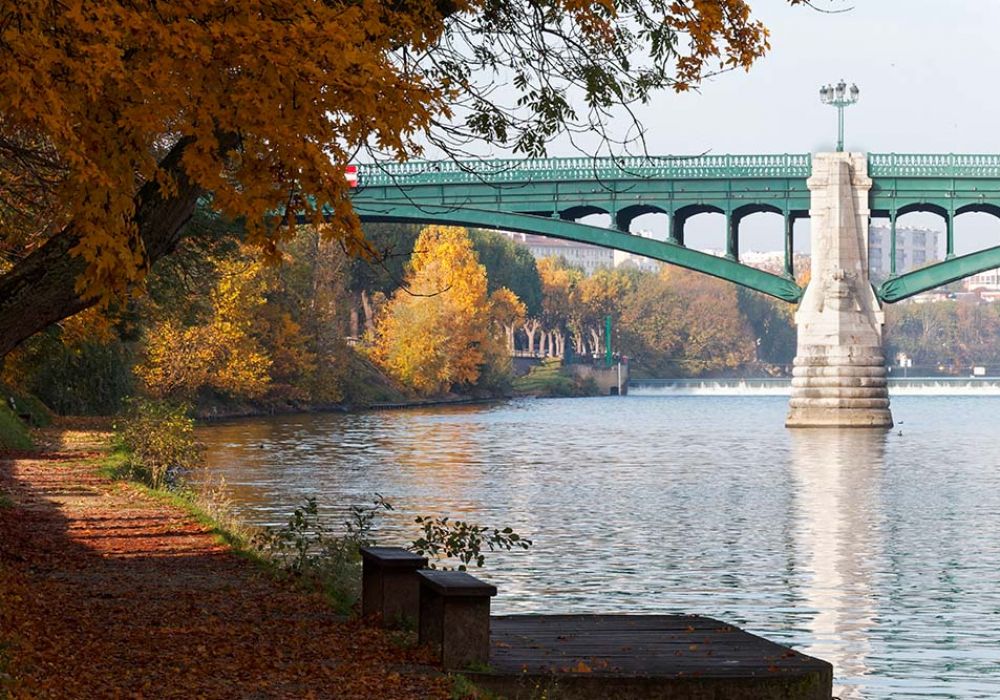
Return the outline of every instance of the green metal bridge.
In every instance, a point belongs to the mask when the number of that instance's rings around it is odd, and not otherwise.
[[[718,277],[790,302],[798,302],[803,291],[794,281],[792,263],[794,221],[809,216],[811,155],[805,154],[678,157],[568,158],[528,160],[427,161],[361,166],[353,203],[362,221],[438,223],[536,234],[626,251]],[[892,303],[964,277],[1000,266],[1000,245],[960,257],[954,256],[954,218],[966,212],[985,212],[1000,217],[1000,155],[968,155],[868,154],[868,168],[873,184],[870,194],[871,215],[890,218],[891,277],[875,291],[882,301]],[[938,213],[946,223],[946,260],[917,270],[896,275],[896,219],[915,210]],[[784,274],[772,274],[739,262],[739,231],[742,218],[757,212],[770,212],[784,217]],[[721,257],[684,247],[685,222],[694,215],[708,212],[725,215],[727,235],[726,255]],[[629,234],[631,220],[648,212],[668,215],[670,236],[665,242]],[[594,227],[578,220],[593,214],[609,214],[615,228]]]

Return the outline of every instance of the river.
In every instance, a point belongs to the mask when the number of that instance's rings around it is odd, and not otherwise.
[[[772,396],[631,396],[581,399],[519,400],[491,405],[348,414],[299,415],[244,420],[201,428],[198,435],[208,446],[202,483],[222,478],[243,516],[256,524],[279,524],[306,495],[315,496],[332,523],[344,519],[347,505],[368,503],[378,491],[398,509],[381,521],[380,543],[403,544],[414,536],[414,514],[446,514],[484,524],[510,526],[534,540],[531,550],[490,555],[480,575],[499,586],[493,612],[693,612],[716,617],[834,663],[836,694],[843,698],[1000,698],[1000,458],[999,401],[992,397],[894,397],[895,428],[890,432],[784,429],[787,398]]]

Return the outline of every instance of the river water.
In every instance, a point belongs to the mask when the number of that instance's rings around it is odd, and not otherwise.
[[[245,518],[260,524],[278,524],[310,494],[333,523],[344,519],[347,505],[368,503],[378,491],[398,509],[380,522],[379,542],[399,545],[413,539],[415,514],[446,514],[484,524],[511,526],[535,542],[529,551],[492,554],[480,575],[499,586],[493,612],[691,612],[719,618],[834,663],[836,694],[843,698],[1000,698],[1000,418],[1000,400],[992,397],[898,397],[892,401],[897,427],[890,431],[785,430],[786,398],[771,396],[630,396],[580,399],[522,400],[492,405],[349,414],[300,415],[246,420],[201,428],[199,437],[208,445],[205,481],[221,477]]]

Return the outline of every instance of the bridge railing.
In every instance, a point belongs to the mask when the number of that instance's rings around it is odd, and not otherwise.
[[[489,183],[494,184],[557,181],[647,179],[804,178],[810,175],[812,157],[808,154],[774,154],[770,155],[708,155],[688,157],[676,156],[586,157],[535,159],[440,161],[411,161],[403,163],[364,164],[359,166],[359,183],[363,186],[401,186],[470,183]]]
[[[900,154],[896,153],[882,154],[872,153],[868,155],[869,175],[873,177],[974,177],[993,178],[1000,177],[1000,154]]]

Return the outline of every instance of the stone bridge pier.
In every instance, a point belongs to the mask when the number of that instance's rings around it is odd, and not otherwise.
[[[873,183],[867,173],[867,157],[861,153],[820,153],[813,156],[812,174],[807,183],[810,191],[811,243],[811,277],[795,317],[797,328],[797,346],[787,427],[842,427],[887,428],[892,426],[882,340],[883,312],[869,280],[868,259],[869,191]]]

